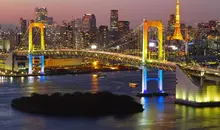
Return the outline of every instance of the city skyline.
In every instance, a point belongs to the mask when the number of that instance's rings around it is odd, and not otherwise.
[[[110,10],[115,9],[119,10],[119,20],[127,20],[131,22],[131,27],[134,27],[140,24],[144,18],[152,20],[163,20],[163,23],[166,24],[170,14],[175,13],[175,8],[176,0],[165,0],[168,2],[158,2],[162,0],[138,0],[138,2],[132,2],[132,0],[120,0],[120,2],[114,0],[102,2],[102,0],[90,0],[92,1],[84,0],[76,0],[72,1],[68,0],[31,0],[33,1],[25,0],[19,0],[19,2],[16,0],[8,0],[4,2],[4,6],[0,10],[0,14],[1,18],[0,23],[3,24],[8,24],[6,23],[18,25],[19,23],[19,18],[22,17],[25,19],[34,19],[35,14],[34,13],[34,9],[37,7],[46,7],[48,10],[48,15],[54,17],[54,20],[60,24],[62,20],[70,20],[73,18],[78,18],[83,16],[83,14],[90,13],[95,14],[97,21],[97,25],[109,25],[110,14]],[[181,22],[188,24],[195,24],[196,22],[209,20],[212,19],[218,20],[220,17],[217,6],[220,2],[219,0],[212,0],[211,2],[206,0],[180,0],[181,6]],[[7,12],[7,14],[4,13]]]

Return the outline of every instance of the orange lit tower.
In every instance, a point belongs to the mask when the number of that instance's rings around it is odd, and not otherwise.
[[[29,69],[28,73],[31,74],[33,74],[33,66],[36,66],[36,64],[33,64],[33,59],[36,57],[32,55],[32,54],[35,50],[34,51],[33,36],[33,28],[36,27],[40,28],[41,45],[41,49],[38,51],[45,51],[45,41],[44,30],[45,26],[44,23],[35,23],[33,22],[29,24],[29,51],[28,49],[29,55]],[[40,55],[42,56],[36,56],[39,57],[40,57],[41,61],[40,68],[41,66],[41,70],[40,73],[43,74],[44,74],[44,55]]]
[[[183,37],[181,33],[180,26],[180,0],[177,0],[176,7],[176,18],[175,29],[174,34],[172,38],[174,40],[183,40]]]

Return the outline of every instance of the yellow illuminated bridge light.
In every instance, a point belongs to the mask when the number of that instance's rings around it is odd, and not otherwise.
[[[149,61],[148,52],[149,54],[148,45],[149,47],[148,42],[149,42],[148,39],[148,34],[149,36],[148,31],[149,27],[156,27],[158,30],[158,41],[159,47],[158,56],[158,60],[161,61],[163,60],[163,28],[162,21],[150,21],[144,20],[143,29],[143,49],[142,62],[145,63],[148,59]]]
[[[29,55],[29,74],[32,74],[33,72],[33,59],[32,52],[36,51],[34,50],[33,37],[33,28],[36,27],[40,28],[40,32],[41,42],[40,51],[45,51],[45,42],[44,38],[45,40],[44,35],[45,35],[44,32],[45,25],[42,23],[30,23],[29,28],[29,50],[28,48]],[[41,69],[40,73],[43,74],[44,74],[44,57],[42,54],[41,59]]]

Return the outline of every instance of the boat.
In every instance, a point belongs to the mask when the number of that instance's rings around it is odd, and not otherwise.
[[[101,78],[105,78],[106,76],[107,75],[101,72],[98,72],[97,77]]]
[[[129,87],[134,88],[135,88],[139,85],[137,83],[131,82],[129,83]]]

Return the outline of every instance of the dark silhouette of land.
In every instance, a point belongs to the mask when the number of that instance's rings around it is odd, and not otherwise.
[[[141,112],[144,110],[141,104],[136,102],[132,97],[124,95],[119,95],[113,94],[109,92],[100,92],[93,94],[89,92],[86,93],[76,92],[72,94],[66,93],[68,94],[55,93],[51,95],[34,93],[29,97],[23,97],[12,100],[12,104],[11,104],[13,108],[26,112],[38,114],[50,115],[55,116],[105,116],[110,115],[117,116],[135,114],[133,113]]]

